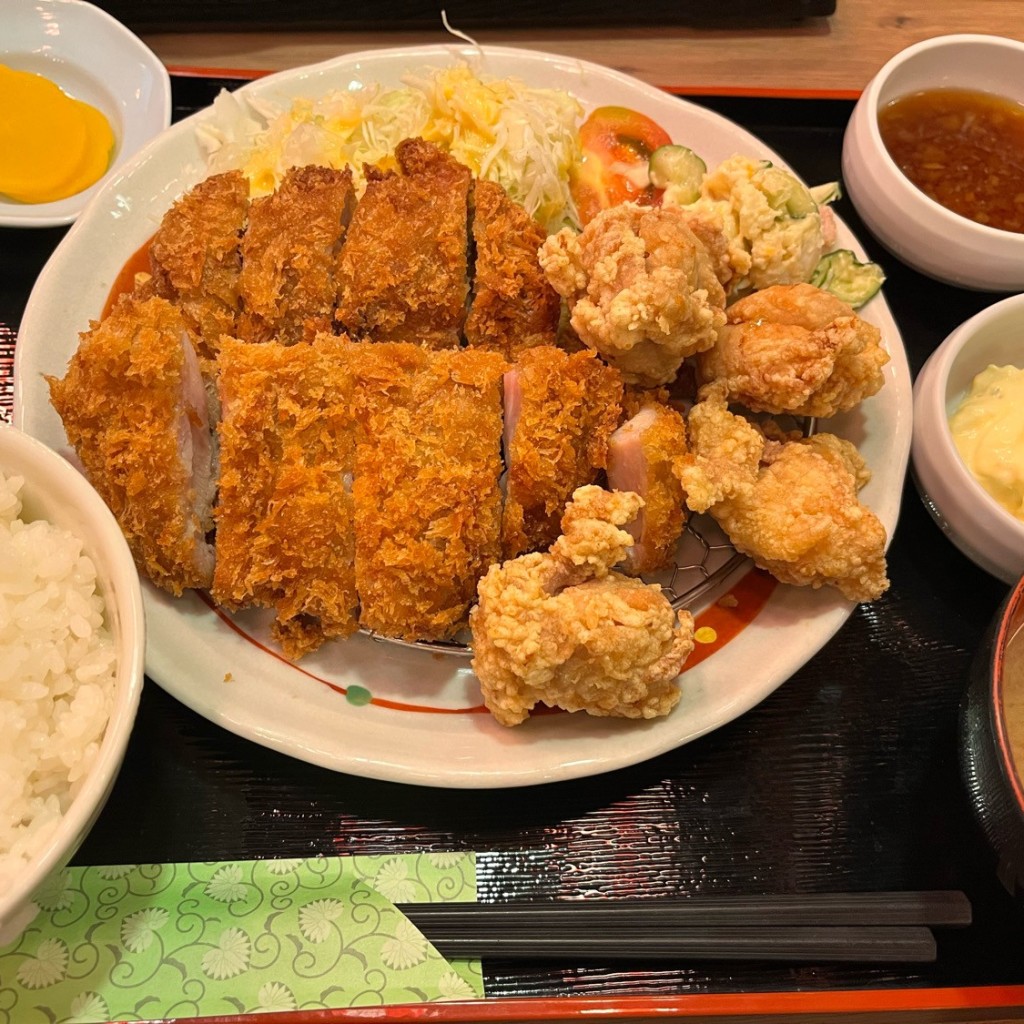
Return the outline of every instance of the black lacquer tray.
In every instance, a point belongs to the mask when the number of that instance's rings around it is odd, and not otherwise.
[[[281,755],[229,734],[148,684],[121,777],[101,818],[77,856],[77,864],[194,861],[463,849],[477,851],[479,895],[484,901],[832,890],[963,889],[972,901],[975,919],[970,929],[941,933],[937,963],[910,967],[710,965],[621,969],[582,962],[533,964],[484,963],[489,997],[760,992],[1024,985],[1024,918],[997,881],[993,857],[974,819],[958,767],[957,722],[973,654],[1007,589],[967,561],[939,532],[908,481],[900,523],[890,551],[891,589],[879,602],[859,608],[830,644],[760,706],[697,742],[632,768],[584,780],[506,791],[427,790],[339,775]],[[688,96],[755,132],[812,183],[839,178],[842,135],[853,101],[704,95]],[[952,327],[1001,296],[962,291],[922,278],[875,244],[846,199],[836,209],[889,275],[884,291],[901,330],[914,374]],[[10,407],[9,365],[18,323],[33,280],[65,230],[0,230],[0,416]],[[174,75],[175,118],[208,104],[219,89],[240,84],[237,80]]]

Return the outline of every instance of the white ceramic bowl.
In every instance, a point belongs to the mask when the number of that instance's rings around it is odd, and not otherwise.
[[[43,75],[61,87],[65,92],[98,108],[108,119],[115,134],[115,150],[108,171],[98,182],[74,195],[58,201],[34,204],[18,203],[0,195],[0,225],[12,227],[62,226],[71,223],[94,195],[141,146],[167,128],[171,119],[171,92],[169,74],[160,60],[141,40],[105,11],[83,0],[0,0],[0,62],[14,69]]]
[[[958,455],[947,420],[969,390],[974,377],[990,364],[1024,366],[1024,293],[999,301],[972,317],[951,333],[929,358],[915,381],[912,451],[913,474],[926,506],[943,530],[962,552],[991,574],[1008,583],[1015,583],[1024,573],[1024,523],[1005,509],[979,484]]]
[[[116,694],[100,749],[84,783],[48,843],[43,847],[35,861],[6,888],[0,890],[0,947],[13,940],[31,920],[37,910],[31,896],[50,875],[66,865],[94,823],[116,780],[134,722],[142,688],[145,635],[140,580],[127,544],[115,520],[102,499],[77,469],[47,446],[12,427],[0,426],[0,466],[7,475],[24,476],[22,520],[43,518],[80,536],[96,568],[117,655]]]
[[[931,88],[964,88],[997,94],[1024,103],[1024,43],[1002,37],[972,34],[942,35],[913,45],[894,55],[871,80],[858,101],[845,131],[842,158],[842,175],[847,193],[870,232],[901,261],[932,278],[960,287],[998,292],[1024,291],[1024,234],[987,227],[946,209],[912,184],[889,155],[880,135],[877,112],[896,97]]]

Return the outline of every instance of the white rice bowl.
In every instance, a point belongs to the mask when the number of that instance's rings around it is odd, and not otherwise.
[[[23,477],[6,477],[0,467],[0,651],[0,734],[6,740],[0,748],[0,888],[7,887],[51,836],[96,757],[109,715],[115,687],[116,656],[109,630],[104,625],[104,601],[97,592],[96,567],[84,552],[81,538],[44,520],[27,523],[21,519]]]
[[[0,945],[12,941],[35,913],[31,894],[72,856],[98,814],[115,780],[135,715],[142,683],[143,625],[139,579],[126,544],[112,515],[84,478],[60,456],[12,428],[0,427]]]

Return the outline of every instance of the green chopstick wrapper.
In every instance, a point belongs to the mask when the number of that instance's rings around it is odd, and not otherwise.
[[[233,862],[69,868],[52,877],[35,898],[41,912],[17,942],[0,949],[0,1024],[77,1024],[255,1012],[382,1005],[483,997],[480,961],[446,961],[393,903],[470,902],[476,899],[475,854],[462,852]]]

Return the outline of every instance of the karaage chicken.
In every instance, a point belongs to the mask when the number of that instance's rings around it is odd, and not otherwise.
[[[852,308],[831,294],[809,284],[775,285],[741,299],[727,307],[728,324],[720,330],[715,346],[695,357],[699,383],[722,382],[730,399],[753,411],[825,418],[850,409],[877,392],[885,382],[882,369],[889,360],[878,328],[857,316]]]
[[[627,203],[601,211],[578,235],[568,228],[548,238],[540,249],[540,261],[550,283],[568,303],[572,328],[583,342],[621,372],[626,382],[650,387],[673,381],[684,358],[712,347],[725,321],[725,294],[706,246],[691,230],[687,216],[679,207],[648,207]]]
[[[852,601],[871,601],[881,596],[889,586],[885,559],[886,531],[874,513],[859,501],[857,494],[871,476],[863,460],[852,443],[825,432],[808,437],[784,433],[769,421],[762,431],[729,410],[722,389],[714,389],[692,410],[689,420],[691,452],[680,460],[678,470],[691,510],[711,512],[734,546],[781,581],[800,586],[834,586]]]
[[[627,492],[612,493],[594,485],[578,488],[562,519],[563,533],[546,553],[531,553],[492,567],[478,585],[479,601],[469,616],[473,639],[473,668],[479,679],[486,706],[500,723],[510,726],[522,723],[538,703],[599,716],[651,718],[667,714],[680,699],[676,678],[694,646],[692,618],[688,612],[675,613],[661,589],[611,571],[634,541],[624,527],[643,505],[638,495]]]

